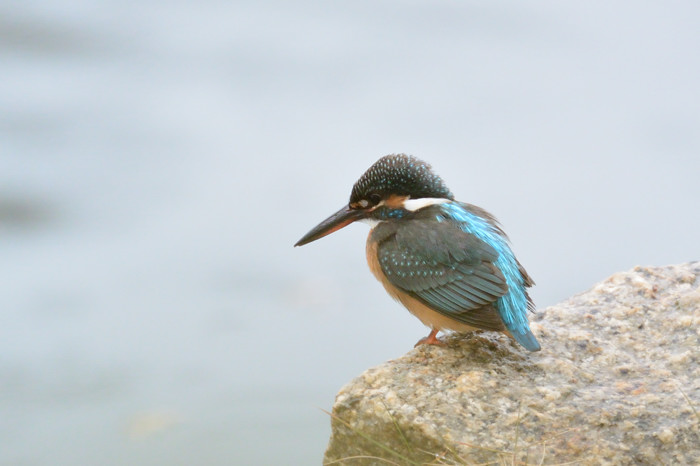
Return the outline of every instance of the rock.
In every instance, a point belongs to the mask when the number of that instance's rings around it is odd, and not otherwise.
[[[640,267],[613,276],[565,302],[539,311],[533,317],[533,330],[542,345],[542,352],[530,354],[504,335],[490,332],[448,337],[446,347],[420,346],[402,357],[366,371],[339,391],[332,412],[332,432],[324,463],[361,465],[380,464],[558,464],[568,462],[579,464],[700,464],[700,262],[662,267]]]

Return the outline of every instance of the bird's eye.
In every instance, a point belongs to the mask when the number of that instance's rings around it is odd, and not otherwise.
[[[369,195],[369,201],[374,205],[378,204],[382,199],[381,195],[377,193],[373,193]]]

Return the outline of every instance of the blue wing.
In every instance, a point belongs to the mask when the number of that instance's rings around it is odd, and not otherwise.
[[[385,222],[376,227],[375,238],[379,243],[377,248],[381,269],[392,284],[425,303],[438,312],[451,318],[475,327],[492,330],[508,330],[513,337],[528,350],[537,351],[541,347],[528,327],[527,310],[535,308],[526,290],[534,283],[514,256],[507,239],[494,218],[482,209],[465,203],[449,202],[421,209],[412,216],[418,221]]]
[[[467,233],[451,222],[440,222],[434,217],[415,222],[402,222],[401,226],[389,227],[378,233],[385,237],[378,245],[378,259],[383,271],[390,283],[423,302],[438,312],[460,322],[479,328],[491,330],[504,330],[504,324],[493,304],[508,291],[505,277],[494,264],[498,257],[495,249],[474,235]]]

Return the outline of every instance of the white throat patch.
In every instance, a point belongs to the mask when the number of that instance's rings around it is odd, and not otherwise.
[[[370,226],[371,229],[377,226],[381,221],[376,219],[370,218],[363,218],[365,219],[361,219],[360,222],[364,223]]]

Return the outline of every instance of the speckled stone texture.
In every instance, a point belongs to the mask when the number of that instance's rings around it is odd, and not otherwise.
[[[339,391],[332,412],[332,433],[324,463],[360,465],[379,464],[564,464],[700,464],[700,262],[662,267],[641,267],[617,274],[562,303],[537,312],[532,319],[532,327],[543,348],[540,353],[528,353],[504,335],[490,332],[448,337],[446,347],[420,346],[402,357],[366,371]]]

